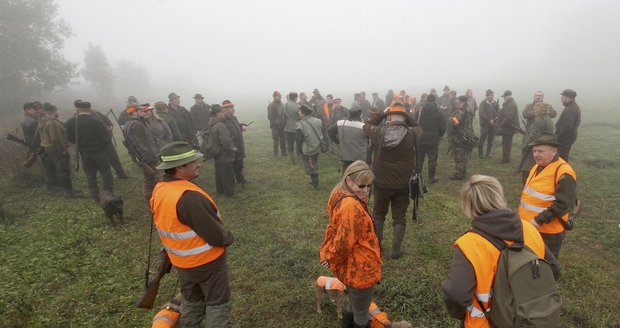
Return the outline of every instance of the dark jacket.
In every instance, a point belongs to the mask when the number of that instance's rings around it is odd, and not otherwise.
[[[488,128],[492,128],[496,123],[490,121],[497,118],[499,110],[499,106],[497,101],[494,101],[490,104],[485,100],[480,103],[479,110],[479,120],[480,128],[483,129]]]
[[[181,141],[181,135],[176,120],[169,112],[165,112],[161,110],[156,110],[157,115],[163,120],[164,120],[170,129],[172,134],[172,137],[173,141]]]
[[[220,152],[214,156],[214,161],[223,163],[230,162],[234,161],[236,148],[234,145],[232,138],[223,118],[214,117],[210,120],[209,127],[211,133],[213,137],[215,142],[220,145]]]
[[[495,134],[500,135],[513,135],[520,130],[519,115],[517,105],[513,98],[510,100],[504,102],[500,111],[499,111],[496,125],[495,130]]]
[[[531,104],[527,104],[521,113],[523,118],[526,120],[525,123],[525,131],[527,132],[536,119],[536,116],[534,107],[535,103],[529,103]],[[557,116],[557,112],[551,105],[549,108],[548,116],[552,119],[556,117]]]
[[[95,153],[103,153],[105,148],[111,143],[111,136],[107,127],[97,118],[90,114],[79,114],[81,115],[71,117],[64,125],[67,133],[67,140],[74,145],[77,141],[77,147],[80,153],[81,152],[92,154]],[[76,131],[76,123],[77,125],[77,134]]]
[[[553,133],[553,123],[548,114],[544,114],[535,119],[533,123],[530,127],[523,139],[522,152],[522,158],[518,168],[519,171],[525,172],[529,172],[535,164],[533,157],[532,150],[533,146],[528,146],[537,139],[544,133]]]
[[[473,113],[469,112],[466,105],[461,108],[457,108],[454,106],[452,106],[450,119],[448,124],[448,139],[451,146],[464,146],[466,142],[466,138],[471,138],[474,134],[472,126],[473,117]]]
[[[447,278],[443,283],[442,287],[443,291],[443,297],[447,310],[451,317],[462,320],[468,308],[471,304],[476,284],[476,279],[474,269],[457,245],[454,249],[450,273]],[[523,239],[523,228],[522,224],[529,224],[522,221],[514,211],[507,209],[497,209],[476,218],[472,222],[472,227],[479,229],[489,235],[500,239],[514,241]],[[549,263],[557,280],[560,275],[560,269],[559,264],[549,249],[545,246],[545,258]]]
[[[191,227],[199,236],[213,246],[226,247],[232,245],[234,241],[234,237],[231,232],[227,230],[223,224],[218,218],[218,214],[215,205],[200,193],[195,191],[186,191],[181,197],[177,203],[176,209],[178,218],[180,222]],[[181,268],[176,268],[183,280],[193,281],[202,281],[204,277],[221,270],[226,266],[226,256],[221,256],[213,261],[197,267],[187,269]],[[223,289],[216,288],[210,296],[217,299],[229,297],[226,295],[219,295]],[[172,181],[177,179],[169,176],[164,176],[163,181]],[[227,293],[229,289],[224,289],[223,293]]]
[[[153,137],[149,129],[145,120],[142,118],[129,117],[131,118],[125,123],[124,128],[125,135],[127,138],[126,142],[129,142],[135,151],[140,160],[152,165],[157,163],[159,161],[158,152],[156,153],[152,144]]]
[[[369,118],[363,129],[366,135],[371,141],[374,149],[373,170],[375,177],[374,184],[381,188],[397,189],[408,188],[409,179],[414,169],[416,156],[415,152],[416,136],[413,129],[417,124],[410,115],[405,115],[406,118],[404,122],[393,122],[382,124],[387,115],[382,113]],[[399,136],[403,139],[395,141],[389,139],[386,145],[384,132],[389,128],[401,127],[407,131]],[[394,147],[390,147],[390,143],[398,143]]]
[[[209,104],[204,103],[199,104],[201,105],[195,104],[190,109],[190,113],[194,122],[195,129],[198,131],[204,130],[208,128],[209,121],[211,117],[210,108]]]
[[[563,145],[572,145],[575,141],[577,137],[577,129],[581,122],[581,112],[579,107],[574,100],[565,107],[561,114],[556,123],[555,129],[555,133],[558,137],[558,142]]]
[[[245,158],[243,131],[241,129],[241,125],[235,115],[227,117],[224,122],[229,131],[234,145],[238,149],[235,153],[235,159],[241,159]]]
[[[20,124],[24,136],[24,140],[30,151],[34,153],[38,153],[40,146],[40,136],[37,131],[38,125],[38,121],[35,117],[25,114]]]
[[[440,143],[440,138],[446,133],[446,125],[445,123],[446,119],[443,114],[439,110],[435,102],[427,102],[417,114],[419,124],[422,128],[422,134],[418,144],[432,145]]]
[[[276,101],[270,103],[267,110],[268,112],[268,119],[270,123],[270,128],[275,129],[283,129],[284,125],[284,105],[281,101],[277,102]]]
[[[169,113],[175,120],[177,124],[181,140],[187,142],[192,143],[196,131],[194,125],[193,119],[189,111],[184,107],[180,106],[176,109],[169,105],[168,107]]]

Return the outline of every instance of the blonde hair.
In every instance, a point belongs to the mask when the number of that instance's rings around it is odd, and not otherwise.
[[[331,194],[338,192],[348,191],[347,190],[346,178],[349,177],[355,183],[359,185],[364,185],[371,184],[374,179],[374,175],[371,169],[366,162],[359,160],[349,165],[345,171],[342,178],[335,186],[332,190]]]
[[[468,218],[472,219],[496,209],[506,208],[507,206],[502,186],[496,178],[490,176],[480,175],[474,175],[465,183],[461,189],[461,207]]]

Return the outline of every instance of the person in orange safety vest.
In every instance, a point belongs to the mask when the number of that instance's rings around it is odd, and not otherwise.
[[[180,289],[182,297],[182,315],[179,322],[182,327],[199,326],[205,321],[208,327],[231,327],[230,317],[231,299],[226,258],[226,248],[232,244],[234,239],[231,233],[224,227],[219,209],[209,194],[191,181],[199,175],[200,162],[198,161],[203,155],[195,150],[188,143],[178,141],[165,145],[160,151],[161,163],[156,168],[165,172],[163,179],[155,186],[150,203],[154,224],[165,250],[178,273]]]
[[[526,245],[538,256],[545,259],[550,265],[556,280],[559,278],[560,270],[557,260],[545,245],[542,238],[534,226],[526,221],[520,219],[516,212],[508,208],[504,195],[502,186],[496,178],[482,175],[474,175],[463,186],[461,190],[461,206],[466,216],[472,219],[471,225],[472,229],[461,236],[455,243],[450,273],[442,285],[443,297],[447,310],[451,317],[462,320],[464,327],[492,327],[487,316],[491,306],[494,280],[500,253],[495,244],[501,239],[507,244],[517,243]]]
[[[577,204],[576,187],[576,174],[572,167],[558,155],[558,143],[555,135],[550,133],[544,133],[531,144],[535,164],[530,172],[521,195],[518,211],[520,218],[531,223],[537,228],[546,244],[558,259],[570,214]]]

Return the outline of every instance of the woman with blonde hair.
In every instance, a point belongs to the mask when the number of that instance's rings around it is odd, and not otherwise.
[[[342,327],[369,327],[368,309],[374,293],[374,287],[381,279],[382,272],[379,243],[374,228],[373,219],[367,207],[370,188],[374,178],[372,171],[365,162],[359,160],[352,163],[345,171],[342,179],[332,190],[327,206],[329,223],[326,229],[324,241],[320,248],[320,260],[323,267],[328,268],[345,284],[348,292],[349,301],[342,320]]]
[[[470,230],[457,239],[453,246],[454,250],[450,272],[443,284],[443,298],[450,316],[463,321],[463,327],[491,327],[491,323],[486,316],[491,304],[493,292],[492,287],[501,249],[507,244],[524,245],[530,248],[535,254],[549,262],[557,280],[560,273],[559,264],[553,255],[546,247],[538,231],[531,223],[521,220],[515,211],[508,209],[501,184],[496,178],[483,175],[474,175],[463,186],[461,190],[461,206],[464,213],[472,221]]]

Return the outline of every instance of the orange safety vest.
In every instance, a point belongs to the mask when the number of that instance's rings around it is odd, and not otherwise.
[[[317,280],[316,282],[318,286],[323,288],[327,290],[337,290],[343,292],[344,292],[346,288],[344,284],[337,278],[334,277],[320,276]]]
[[[186,180],[176,180],[174,181],[159,182],[155,187],[150,202],[153,215],[153,219],[163,245],[167,252],[171,262],[175,267],[184,268],[193,268],[213,261],[222,255],[226,251],[224,247],[211,246],[203,239],[190,227],[180,222],[177,216],[176,206],[183,193],[187,191],[195,191],[200,193],[206,197],[216,208],[218,219],[222,221],[219,211],[212,198],[203,190],[191,182]]]
[[[391,323],[388,317],[387,313],[381,311],[378,307],[375,302],[371,302],[369,308],[369,314],[370,328],[381,328],[390,327]]]
[[[166,307],[158,312],[153,319],[151,328],[174,328],[180,316],[180,312],[176,310],[169,307]]]
[[[521,219],[529,221],[548,208],[555,200],[555,189],[560,178],[566,173],[576,180],[576,174],[570,165],[561,158],[547,165],[540,173],[536,173],[540,165],[536,164],[531,170],[520,198],[520,205],[518,209],[518,213]],[[550,222],[542,224],[538,229],[540,233],[553,234],[558,234],[565,230],[563,225],[556,218]],[[570,213],[566,213],[561,219],[567,221]]]
[[[479,328],[491,328],[490,323],[482,309],[481,304],[487,312],[490,310],[493,292],[492,288],[499,260],[500,252],[493,244],[477,233],[469,232],[459,238],[455,243],[459,248],[471,264],[474,270],[476,279],[475,293],[472,297],[472,303],[467,309],[464,321],[464,327],[468,328],[472,327]],[[522,220],[524,242],[539,258],[544,258],[545,252],[545,245],[540,234],[533,225],[528,222]],[[512,244],[514,241],[504,241],[508,244]]]
[[[331,119],[330,110],[328,104],[329,103],[324,103],[324,109],[323,107],[324,116],[327,120],[323,122],[328,125]],[[333,105],[332,103],[332,107],[333,109]]]

